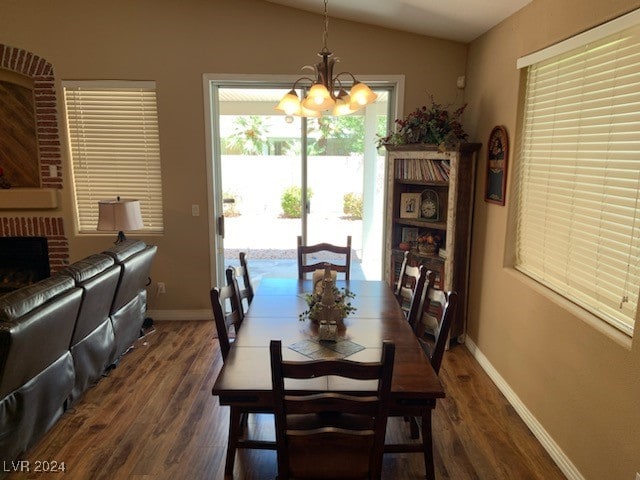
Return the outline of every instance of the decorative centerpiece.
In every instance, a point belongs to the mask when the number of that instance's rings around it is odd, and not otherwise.
[[[431,103],[429,107],[423,106],[410,113],[403,119],[395,119],[396,131],[390,133],[386,136],[378,136],[378,148],[387,145],[428,144],[435,144],[442,150],[452,148],[467,140],[468,136],[464,131],[459,119],[466,108],[466,104],[450,112],[442,105],[435,103],[434,97],[430,96]]]
[[[349,299],[356,297],[354,293],[345,288],[339,288],[335,286],[335,279],[329,266],[327,263],[321,280],[314,283],[314,292],[305,295],[305,299],[308,305],[308,309],[301,313],[298,318],[302,321],[308,319],[316,323],[326,322],[327,325],[335,324],[339,329],[344,326],[343,319],[348,315],[357,309],[351,305]]]

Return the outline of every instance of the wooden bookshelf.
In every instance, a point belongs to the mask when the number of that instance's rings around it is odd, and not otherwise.
[[[404,252],[400,247],[401,243],[411,246],[410,261],[414,264],[422,264],[436,273],[436,283],[439,288],[458,292],[459,300],[455,318],[451,331],[451,340],[463,341],[466,326],[469,261],[477,157],[481,143],[464,143],[454,150],[439,151],[435,145],[415,145],[387,146],[389,160],[388,169],[390,207],[387,212],[387,227],[386,250],[388,259],[387,276],[391,285],[395,285],[397,274]],[[410,198],[419,199],[424,203],[426,196],[437,196],[438,211],[434,214],[433,209],[416,207],[418,211],[406,211],[403,194],[411,194]],[[437,252],[421,253],[418,242],[412,240],[429,234],[439,239],[438,246],[446,252],[444,258]]]

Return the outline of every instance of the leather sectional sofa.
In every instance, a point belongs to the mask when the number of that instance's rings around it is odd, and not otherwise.
[[[146,287],[157,248],[135,240],[128,240],[99,254],[92,255],[71,265],[54,276],[0,297],[0,463],[6,464],[18,458],[44,435],[70,406],[79,400],[84,392],[101,378],[106,370],[115,365],[140,334],[146,311]]]

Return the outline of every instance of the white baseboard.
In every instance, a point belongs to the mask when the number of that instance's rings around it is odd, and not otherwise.
[[[205,309],[201,310],[149,310],[146,312],[146,316],[158,321],[183,321],[206,320],[213,320],[213,315],[211,309]]]
[[[513,407],[544,448],[549,454],[560,469],[569,480],[585,480],[583,476],[558,445],[511,388],[467,334],[465,344],[476,360]]]

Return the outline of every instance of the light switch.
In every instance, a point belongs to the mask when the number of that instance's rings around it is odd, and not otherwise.
[[[192,212],[192,216],[196,217],[200,215],[199,206],[200,205],[194,204],[193,204],[191,208]]]

